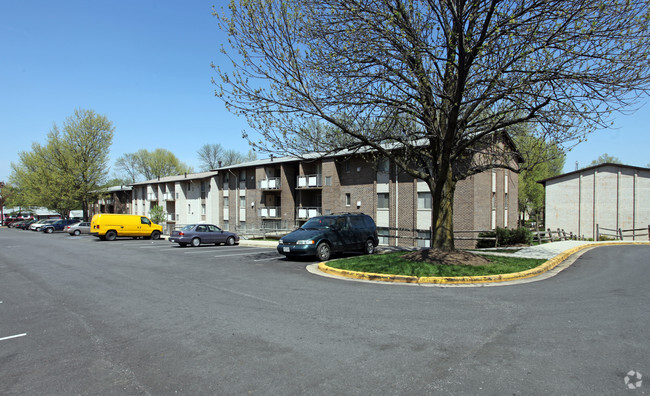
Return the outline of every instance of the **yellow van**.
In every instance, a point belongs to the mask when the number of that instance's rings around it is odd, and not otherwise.
[[[146,216],[123,214],[95,214],[91,221],[91,225],[90,234],[98,237],[102,240],[112,241],[119,237],[143,237],[147,239],[159,239],[162,233],[162,226],[154,223]]]

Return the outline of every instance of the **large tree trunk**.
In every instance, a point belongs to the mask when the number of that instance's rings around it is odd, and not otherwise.
[[[445,250],[454,250],[453,217],[453,207],[456,182],[452,179],[452,172],[450,168],[445,177],[440,179],[435,185],[430,185],[432,196],[432,212],[431,217],[432,223],[431,248]]]

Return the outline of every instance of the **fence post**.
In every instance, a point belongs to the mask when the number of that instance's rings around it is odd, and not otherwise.
[[[623,233],[622,228],[619,228],[618,231],[619,237],[620,235],[620,239],[622,242],[623,238]]]
[[[596,226],[596,230],[595,241],[599,241],[599,225],[597,222]]]

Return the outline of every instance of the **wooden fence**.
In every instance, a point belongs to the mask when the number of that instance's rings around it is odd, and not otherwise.
[[[603,240],[603,236],[617,240],[625,240],[625,238],[635,240],[639,237],[647,237],[650,241],[650,224],[646,227],[642,228],[630,229],[613,229],[602,227],[598,224],[596,226],[596,241]]]

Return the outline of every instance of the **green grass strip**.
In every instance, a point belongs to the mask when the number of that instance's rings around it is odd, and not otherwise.
[[[400,257],[409,252],[396,252],[394,253],[350,257],[328,262],[328,266],[345,270],[383,274],[402,275],[421,277],[447,277],[493,275],[524,271],[538,266],[547,260],[538,259],[493,256],[483,255],[492,263],[482,266],[456,265],[447,265],[408,261]]]

